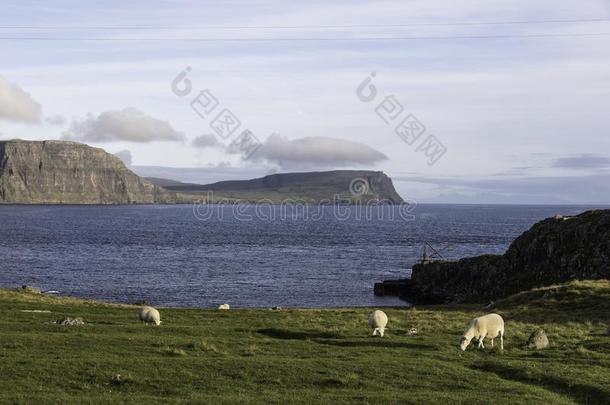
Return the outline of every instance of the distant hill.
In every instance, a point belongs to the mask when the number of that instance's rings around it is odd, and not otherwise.
[[[61,141],[34,141],[10,140],[0,142],[0,203],[29,204],[141,204],[164,203],[189,203],[202,200],[220,202],[240,200],[253,203],[270,201],[276,203],[292,199],[308,203],[348,204],[376,200],[391,204],[404,202],[394,189],[391,179],[382,172],[348,170],[320,172],[276,174],[255,179],[239,181],[226,181],[205,185],[192,184],[159,178],[142,178],[127,168],[119,158],[101,149],[75,142]]]
[[[0,142],[0,203],[39,204],[117,204],[173,202],[172,195],[154,184],[141,178],[127,168],[119,158],[99,148],[95,148],[81,143],[62,141],[34,141],[10,140]]]
[[[378,171],[350,170],[337,170],[333,171],[275,174],[249,180],[225,181],[204,185],[181,183],[163,179],[148,178],[155,184],[177,193],[184,194],[205,194],[211,192],[219,196],[231,199],[243,199],[254,202],[265,199],[275,202],[280,202],[287,199],[301,200],[310,203],[318,203],[326,201],[334,203],[344,203],[365,202],[376,200],[391,204],[401,204],[403,200],[396,191],[390,178],[382,172]]]

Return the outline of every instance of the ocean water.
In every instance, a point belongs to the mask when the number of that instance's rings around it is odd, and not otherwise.
[[[234,307],[324,307],[408,305],[395,297],[374,297],[373,284],[378,281],[409,276],[411,266],[420,258],[422,245],[425,240],[439,250],[446,259],[491,253],[503,253],[515,238],[541,219],[558,214],[573,215],[595,207],[567,206],[419,205],[411,213],[412,219],[397,207],[364,207],[208,206],[195,207],[188,205],[145,206],[20,206],[0,206],[0,287],[15,287],[26,284],[57,291],[64,295],[127,303],[146,300],[158,306],[211,307],[227,302]]]

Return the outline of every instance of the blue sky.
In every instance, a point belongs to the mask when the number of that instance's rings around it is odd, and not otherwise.
[[[134,169],[148,175],[146,166],[183,167],[191,170],[170,172],[174,178],[201,182],[257,176],[280,171],[368,168],[387,172],[402,196],[425,202],[566,203],[610,203],[610,143],[608,113],[610,102],[610,35],[567,37],[563,34],[610,33],[610,7],[607,1],[419,1],[330,1],[106,2],[97,6],[80,2],[3,1],[0,7],[0,51],[0,138],[81,140],[112,152],[129,150]],[[264,146],[249,159],[232,152],[226,141],[192,143],[200,137],[211,139],[210,119],[202,119],[190,108],[190,99],[206,88],[242,122],[241,129],[250,129]],[[427,127],[424,136],[435,135],[447,151],[432,167],[417,145],[407,145],[375,114],[375,107],[390,94]],[[188,65],[194,92],[181,98],[171,92],[171,81]],[[356,88],[372,71],[379,98],[367,104],[356,97]],[[460,23],[569,20],[606,19],[598,22],[456,25]],[[306,39],[396,37],[428,39],[331,41]],[[430,39],[430,37],[513,36],[509,38]],[[16,37],[48,40],[7,40]]]

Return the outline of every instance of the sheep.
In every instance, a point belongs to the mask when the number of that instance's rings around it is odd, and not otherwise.
[[[369,320],[368,318],[369,327],[373,329],[373,333],[372,336],[376,336],[379,332],[380,337],[384,337],[384,333],[386,326],[388,322],[388,317],[384,312],[379,310],[375,310],[375,311],[369,314]]]
[[[228,310],[230,309],[230,305],[226,303],[224,304],[219,305],[218,309],[221,310]]]
[[[503,352],[504,320],[499,314],[492,313],[471,320],[466,331],[461,338],[460,343],[460,347],[462,351],[465,351],[473,338],[478,339],[478,348],[485,348],[483,342],[484,338],[487,337],[491,339],[491,346],[494,347],[494,338],[500,336],[500,348]]]
[[[160,315],[159,311],[152,307],[148,306],[141,307],[139,314],[139,319],[148,325],[150,324],[161,325]]]

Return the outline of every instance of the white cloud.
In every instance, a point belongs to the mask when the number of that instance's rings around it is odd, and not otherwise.
[[[284,168],[309,167],[337,167],[355,165],[371,165],[388,158],[384,154],[364,144],[347,140],[327,137],[306,137],[294,140],[290,140],[277,134],[270,135],[260,148],[253,156],[256,159],[264,159],[275,163]]]
[[[192,145],[197,148],[205,148],[214,147],[219,145],[219,143],[216,137],[212,134],[204,134],[197,137],[192,141]]]
[[[146,143],[156,141],[180,141],[184,140],[184,135],[176,130],[166,121],[159,120],[148,115],[134,108],[126,108],[119,111],[108,111],[101,113],[97,118],[92,114],[88,114],[86,119],[80,121],[76,120],[72,122],[69,130],[63,133],[63,139],[97,142],[126,141],[133,142]]]
[[[40,104],[28,93],[15,84],[9,82],[4,78],[0,76],[0,119],[4,119],[10,121],[29,123],[39,123],[41,118],[42,108]]]
[[[56,115],[54,116],[50,116],[45,118],[45,122],[51,125],[60,126],[61,126],[65,125],[67,121],[65,117],[62,115]]]

